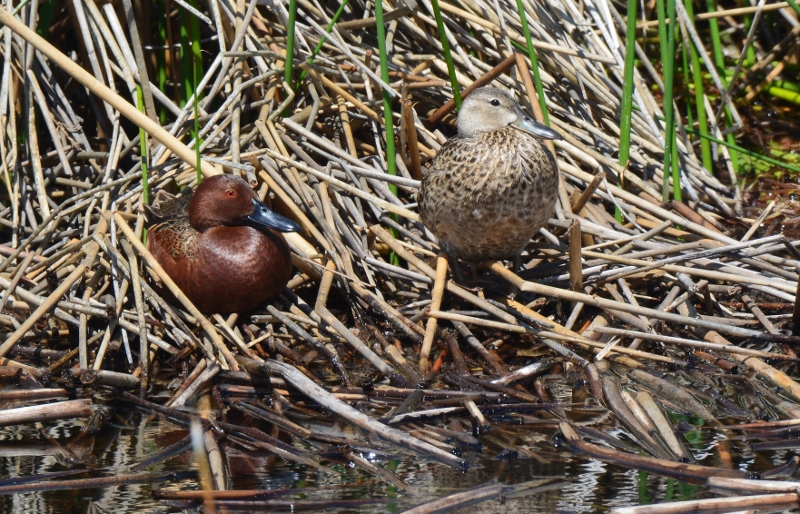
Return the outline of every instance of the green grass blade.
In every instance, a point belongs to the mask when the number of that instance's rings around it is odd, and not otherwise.
[[[455,105],[457,110],[460,110],[462,99],[459,85],[457,79],[453,60],[451,54],[448,40],[445,31],[438,0],[431,0],[440,40],[443,50],[444,58],[447,64],[449,77],[453,91]],[[378,22],[379,26],[379,37],[382,30],[381,23],[382,15]],[[376,7],[376,18],[377,16],[378,6],[382,0],[377,0]],[[387,82],[389,78],[384,78]]]
[[[549,117],[544,93],[539,71],[538,61],[533,44],[526,13],[523,5],[522,0],[516,0],[518,12],[520,17],[521,23],[527,46],[527,52],[529,57],[531,69],[533,72],[535,85],[544,123],[549,127]]]

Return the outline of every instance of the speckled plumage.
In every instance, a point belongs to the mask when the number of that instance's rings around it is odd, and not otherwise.
[[[271,299],[281,292],[291,277],[292,269],[290,250],[280,231],[298,230],[296,224],[271,212],[257,197],[244,180],[231,175],[221,175],[205,179],[194,191],[187,191],[177,198],[162,194],[156,197],[151,213],[158,222],[148,229],[147,246],[164,270],[202,313],[224,313],[249,311]]]
[[[515,126],[515,116],[530,120],[510,96],[495,88],[480,88],[464,101],[459,117],[459,135],[448,140],[440,149],[423,177],[419,202],[419,209],[422,220],[448,254],[472,262],[494,259],[515,258],[553,213],[557,190],[558,172],[554,157],[538,137]],[[503,111],[504,119],[495,119],[495,111]],[[551,131],[545,138],[557,138],[557,134]]]
[[[176,259],[183,255],[190,257],[195,256],[195,239],[198,232],[190,226],[188,214],[188,207],[194,192],[194,188],[187,188],[177,197],[163,191],[159,191],[149,210],[151,220],[158,223],[151,225],[148,229],[148,238],[151,233],[159,233],[159,244],[172,258]]]

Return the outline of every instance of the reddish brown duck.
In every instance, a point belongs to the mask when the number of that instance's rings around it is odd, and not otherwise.
[[[552,214],[557,192],[558,172],[554,158],[541,139],[562,139],[558,133],[534,121],[508,93],[492,87],[475,89],[464,101],[457,118],[458,135],[448,140],[440,149],[423,177],[419,199],[419,211],[423,222],[438,239],[441,246],[453,258],[460,258],[473,263],[488,259],[514,258],[516,264],[519,254]]]
[[[158,222],[148,229],[147,247],[167,273],[201,312],[225,314],[252,310],[278,295],[291,277],[292,269],[289,247],[281,232],[299,231],[299,225],[273,212],[260,200],[244,180],[228,173],[205,179],[194,191],[186,190],[178,198],[161,192],[151,212]]]

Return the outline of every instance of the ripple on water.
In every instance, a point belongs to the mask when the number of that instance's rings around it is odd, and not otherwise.
[[[522,512],[534,514],[604,512],[615,506],[627,506],[699,498],[708,494],[703,488],[586,458],[553,446],[554,426],[495,422],[492,429],[482,437],[483,452],[465,449],[470,465],[466,472],[398,451],[378,450],[379,446],[354,439],[347,451],[358,452],[373,465],[390,470],[410,487],[407,491],[384,482],[343,458],[336,460],[337,453],[326,454],[323,463],[327,470],[314,469],[262,452],[245,451],[222,440],[221,447],[228,460],[231,488],[272,490],[301,489],[301,493],[286,496],[281,499],[329,500],[389,500],[382,503],[324,511],[367,513],[397,512],[466,489],[499,482],[507,486],[551,478],[550,486],[529,488],[465,508],[470,514]],[[53,423],[40,430],[32,425],[0,429],[0,477],[14,479],[89,467],[96,472],[64,479],[106,476],[127,473],[127,468],[148,458],[161,449],[185,437],[186,429],[160,417],[149,417],[136,413],[125,414],[98,434],[83,436],[81,426]],[[103,488],[0,495],[0,513],[13,512],[59,513],[86,512],[91,500],[104,512],[166,513],[183,511],[151,496],[154,490],[195,490],[199,487],[193,477],[174,482],[126,485]],[[726,445],[735,467],[749,471],[761,471],[785,464],[792,454],[785,450],[753,453],[742,440],[729,439],[723,430],[702,429],[685,436],[686,444],[700,465],[720,466],[718,445]],[[183,453],[146,470],[155,475],[196,469],[191,453]],[[620,429],[609,423],[604,430],[624,439]],[[517,450],[515,459],[502,451],[512,444]],[[304,448],[312,454],[319,454],[320,448]]]

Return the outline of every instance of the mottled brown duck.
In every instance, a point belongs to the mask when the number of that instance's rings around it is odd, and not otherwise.
[[[453,259],[460,258],[471,263],[512,258],[517,266],[519,254],[552,214],[557,194],[558,172],[554,157],[542,139],[562,139],[557,132],[533,120],[508,93],[493,87],[475,89],[463,102],[457,120],[458,134],[444,143],[424,174],[419,199],[419,210],[423,223],[437,238],[441,246]]]

